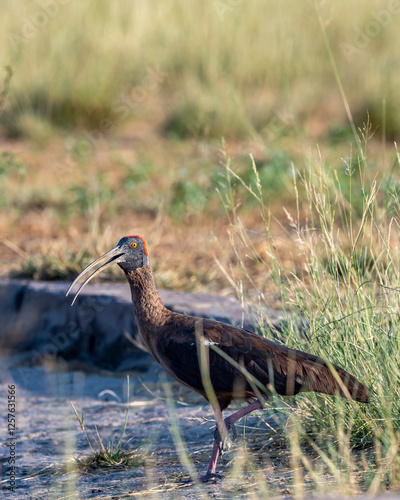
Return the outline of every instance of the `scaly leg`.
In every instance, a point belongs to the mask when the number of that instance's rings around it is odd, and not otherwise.
[[[262,408],[263,404],[258,398],[256,401],[250,404],[246,407],[232,414],[224,419],[224,423],[227,430],[232,429],[233,437],[234,441],[237,437],[237,431],[235,425],[234,425],[236,421],[254,411]],[[225,439],[221,437],[217,427],[215,432],[220,443],[220,454],[222,455],[224,449],[224,445],[226,440],[227,433]]]
[[[215,416],[217,425],[214,434],[214,439],[213,448],[209,465],[205,475],[200,478],[203,482],[213,478],[221,478],[221,475],[215,473],[218,456],[222,455],[225,441],[226,441],[228,431],[231,427],[235,440],[237,433],[234,423],[241,418],[254,411],[263,407],[263,403],[258,399],[246,407],[234,413],[222,421],[222,413],[220,409],[214,409]]]
[[[218,406],[213,407],[216,423],[216,429],[221,428],[221,434],[214,431],[214,439],[212,452],[208,468],[205,475],[200,477],[201,482],[205,482],[214,478],[220,479],[223,477],[220,475],[215,473],[218,457],[220,453],[220,442],[221,440],[220,435],[226,436],[227,431],[222,415],[221,409],[218,404]]]

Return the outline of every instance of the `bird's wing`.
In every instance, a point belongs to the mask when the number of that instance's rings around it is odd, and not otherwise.
[[[197,347],[198,340],[209,349],[210,379],[215,392],[236,392],[239,385],[245,393],[254,393],[254,386],[243,371],[237,368],[237,363],[254,377],[269,391],[271,387],[280,395],[294,395],[301,391],[314,391],[329,394],[343,394],[343,384],[338,381],[338,374],[354,399],[365,402],[368,398],[368,390],[354,377],[336,365],[328,366],[323,359],[311,354],[281,345],[241,328],[215,321],[178,315],[182,327],[178,328],[176,320],[170,330],[166,328],[162,339],[155,349],[162,363],[172,375],[182,382],[195,389],[202,390],[203,384]],[[224,353],[223,356],[213,349],[213,345]],[[336,375],[332,373],[332,367],[337,371]]]
[[[369,396],[369,390],[358,380],[344,369],[332,363],[327,364],[323,358],[273,342],[255,333],[228,325],[217,323],[218,327],[213,326],[211,321],[210,330],[221,329],[220,337],[222,350],[226,344],[229,350],[233,353],[232,358],[236,360],[238,355],[246,370],[264,385],[268,389],[272,386],[277,393],[283,395],[294,395],[301,391],[306,392],[311,391],[333,395],[350,396],[354,399],[361,402],[368,402]],[[205,334],[207,337],[208,325],[205,326]]]
[[[235,392],[237,387],[241,386],[245,392],[252,392],[254,387],[246,375],[246,371],[259,380],[266,388],[270,383],[271,374],[273,374],[273,383],[277,392],[287,394],[286,385],[287,379],[285,357],[288,348],[267,341],[258,335],[246,330],[212,320],[205,320],[186,317],[181,317],[181,328],[176,328],[176,321],[171,329],[165,328],[163,337],[156,344],[154,349],[162,365],[174,376],[180,381],[197,390],[203,390],[203,382],[199,363],[198,342],[202,343],[208,350],[211,383],[216,392]],[[213,349],[213,345],[224,353],[224,357]],[[296,382],[296,393],[302,387]],[[237,364],[244,368],[245,372],[237,368]]]

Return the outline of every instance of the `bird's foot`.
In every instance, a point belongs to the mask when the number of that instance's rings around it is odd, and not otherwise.
[[[226,435],[222,438],[217,425],[214,434],[214,438],[219,444],[219,452],[220,456],[222,456],[228,439],[228,433],[231,428],[232,432],[232,441],[236,441],[238,434],[235,426],[234,423],[230,423],[228,419],[225,419],[224,422],[226,429]]]
[[[205,482],[212,481],[220,480],[224,477],[221,474],[213,473],[209,471],[207,471],[205,475],[201,476],[200,479],[201,482]]]
[[[230,423],[232,424],[228,424],[227,428],[232,430],[232,441],[236,441],[236,440],[238,436],[237,430],[234,424],[235,423]]]

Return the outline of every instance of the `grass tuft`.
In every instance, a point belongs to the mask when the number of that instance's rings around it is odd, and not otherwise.
[[[116,449],[109,443],[104,449],[94,451],[91,455],[84,457],[76,457],[76,463],[79,469],[84,471],[102,468],[111,469],[126,469],[140,467],[144,465],[144,461],[142,455],[138,453],[124,450]]]
[[[75,457],[77,465],[81,470],[90,470],[102,468],[113,469],[123,469],[141,467],[144,463],[143,458],[143,454],[134,449],[128,450],[124,449],[122,445],[122,440],[125,433],[128,420],[129,408],[129,401],[128,399],[126,410],[125,421],[117,445],[109,443],[105,446],[96,428],[95,439],[98,449],[94,446],[90,437],[85,428],[83,414],[80,417],[72,401],[70,403],[72,407],[91,450],[91,454],[85,457]],[[127,377],[128,383],[127,390],[129,396],[129,376]]]

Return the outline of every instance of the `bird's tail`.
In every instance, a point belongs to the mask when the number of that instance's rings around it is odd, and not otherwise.
[[[343,369],[333,364],[328,364],[320,358],[310,355],[307,361],[307,370],[302,363],[301,367],[297,366],[301,369],[299,374],[297,369],[296,377],[302,385],[301,391],[308,391],[319,392],[332,395],[338,394],[343,397],[350,398],[358,402],[369,403],[370,390],[355,377]]]

